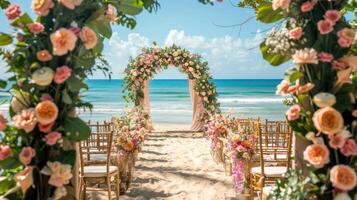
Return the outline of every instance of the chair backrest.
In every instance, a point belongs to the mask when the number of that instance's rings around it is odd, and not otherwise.
[[[113,137],[113,131],[108,131],[104,132],[96,132],[92,133],[88,139],[80,142],[80,149],[79,147],[80,152],[81,170],[83,173],[83,169],[85,165],[91,165],[106,164],[107,168],[107,172],[109,170],[110,162],[110,156],[112,151]]]
[[[264,166],[268,165],[285,166],[288,168],[290,167],[291,157],[292,135],[292,130],[288,123],[284,122],[277,121],[275,122],[268,122],[265,124],[255,123],[255,131],[257,132],[258,140],[258,144],[259,154],[259,159],[262,172],[264,175]]]

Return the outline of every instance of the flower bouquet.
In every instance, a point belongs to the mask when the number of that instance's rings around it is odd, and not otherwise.
[[[212,157],[214,161],[224,163],[224,158],[223,149],[224,147],[222,139],[227,137],[228,133],[229,126],[232,122],[231,119],[220,114],[216,114],[207,124],[205,128],[205,133],[210,142],[210,149]]]
[[[249,184],[249,178],[251,162],[255,154],[254,149],[255,151],[255,138],[253,133],[245,131],[242,127],[240,130],[236,131],[232,134],[230,134],[228,140],[224,149],[224,153],[231,158],[232,166],[233,164],[232,174],[234,181],[234,185],[237,193],[245,193],[245,189],[247,188],[247,184]]]

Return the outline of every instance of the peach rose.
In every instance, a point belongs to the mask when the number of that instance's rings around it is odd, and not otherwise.
[[[58,113],[58,109],[56,105],[51,101],[48,100],[40,102],[37,106],[36,105],[35,112],[39,123],[44,124],[49,124],[53,122],[57,119]]]
[[[19,159],[22,164],[25,165],[29,165],[31,162],[33,157],[35,157],[36,153],[36,151],[31,147],[23,147],[19,155]]]
[[[23,193],[25,194],[28,189],[33,185],[33,167],[31,167],[27,166],[26,168],[15,175],[15,180],[17,183],[21,188]]]
[[[302,86],[299,86],[298,91],[300,93],[307,93],[308,92],[315,87],[315,84],[311,83],[308,83]]]
[[[295,85],[289,86],[288,90],[287,88],[287,93],[292,94],[297,92],[299,87],[301,86],[298,84]]]
[[[38,124],[38,127],[41,132],[45,133],[49,133],[51,131],[54,124],[55,123],[51,123],[49,124]]]
[[[46,144],[51,146],[55,144],[56,144],[56,143],[60,138],[61,140],[62,135],[58,132],[50,132],[52,133],[48,133],[45,137]]]
[[[5,11],[5,14],[9,20],[13,20],[20,16],[21,14],[20,6],[17,4],[11,4],[11,5],[7,7],[4,11]]]
[[[334,148],[332,149],[337,149],[342,148],[346,140],[347,139],[342,136],[343,135],[337,134],[331,134],[327,137],[329,137],[329,143],[330,147]]]
[[[301,38],[303,34],[303,29],[301,27],[297,27],[289,31],[289,38],[292,39],[297,40]]]
[[[319,32],[323,35],[328,34],[333,31],[333,29],[334,23],[332,21],[328,20],[320,20],[317,24]]]
[[[0,112],[0,131],[4,131],[7,127],[7,121],[2,112]]]
[[[293,121],[299,119],[300,115],[301,108],[300,107],[298,104],[296,104],[292,106],[287,110],[286,114],[287,118],[289,121]]]
[[[58,187],[62,187],[63,185],[68,184],[70,180],[73,176],[71,172],[71,165],[65,164],[61,164],[60,162],[56,161],[54,162],[47,162],[47,166],[42,169],[41,172],[43,174],[50,176],[49,182],[48,183],[53,186]]]
[[[73,10],[74,8],[75,10],[75,7],[80,5],[81,4],[83,0],[58,0],[58,2],[62,4],[69,9]]]
[[[308,161],[308,162],[316,168],[321,168],[326,164],[330,162],[329,157],[329,151],[327,147],[323,144],[320,144],[316,143],[308,146],[307,147],[303,153],[304,157],[304,160]]]
[[[61,84],[65,82],[71,75],[72,70],[67,66],[61,66],[56,69],[56,74],[55,72],[54,80],[57,84]]]
[[[97,36],[96,34],[91,28],[87,27],[83,27],[81,31],[79,36],[82,41],[83,42],[86,49],[91,49],[95,47],[97,43]]]
[[[323,62],[331,62],[334,58],[332,54],[324,52],[322,52],[318,54],[319,60]]]
[[[53,56],[46,50],[40,50],[42,51],[38,51],[36,54],[37,59],[42,62],[46,62],[52,60],[53,58]]]
[[[0,161],[7,159],[12,153],[12,151],[9,145],[0,145]]]
[[[353,139],[350,139],[346,140],[346,141],[343,146],[340,150],[343,155],[347,157],[352,156],[357,156],[357,145],[355,140]]]
[[[330,171],[330,180],[333,186],[344,191],[348,191],[351,190],[356,187],[357,183],[357,176],[355,171],[350,167],[349,166],[340,164],[341,165],[335,165]]]
[[[353,117],[357,117],[357,109],[356,109],[352,111],[352,115]]]
[[[44,32],[45,28],[44,25],[38,22],[33,22],[35,23],[31,23],[27,25],[31,33],[38,34]]]
[[[329,20],[334,23],[335,23],[340,19],[341,15],[339,11],[337,10],[330,10],[326,11],[326,12],[324,16],[324,18]]]
[[[54,7],[54,4],[52,0],[33,0],[31,5],[32,9],[37,15],[42,16],[47,16],[48,14],[50,9]]]
[[[345,68],[347,67],[346,63],[335,60],[333,60],[332,63],[332,69],[337,70],[347,69]]]
[[[75,46],[77,39],[76,35],[70,30],[69,29],[61,28],[59,29],[50,35],[50,39],[53,46],[53,54],[56,55],[61,56],[66,54],[70,51],[72,51],[75,47]]]
[[[37,123],[37,120],[34,109],[32,108],[28,108],[30,109],[23,110],[18,114],[13,117],[14,128],[15,127],[19,129],[22,129],[27,133],[31,132],[35,127]]]
[[[328,107],[321,108],[315,112],[312,119],[316,128],[316,129],[325,134],[334,134],[342,130],[342,129],[344,125],[344,121],[342,116],[340,112],[331,107],[327,106]]]
[[[283,95],[287,94],[288,89],[290,84],[289,81],[285,80],[282,80],[280,84],[277,86],[276,87],[276,92],[274,92],[278,95]]]
[[[273,0],[272,5],[273,10],[277,10],[278,8],[287,9],[289,7],[291,0]]]
[[[295,64],[318,64],[318,60],[317,53],[314,49],[310,48],[304,48],[306,49],[298,50],[295,53],[292,57]]]

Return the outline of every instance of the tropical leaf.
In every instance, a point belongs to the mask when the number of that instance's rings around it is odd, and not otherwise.
[[[88,126],[84,121],[79,118],[67,117],[64,121],[63,126],[64,132],[66,136],[66,138],[70,140],[70,141],[74,141],[78,142],[79,141],[85,140],[90,137],[91,132],[90,128]]]
[[[143,5],[144,5],[142,0],[120,0],[120,2],[119,11],[123,12],[125,14],[134,16],[135,15],[139,14],[143,9]]]
[[[0,46],[3,46],[11,44],[12,42],[13,41],[11,36],[7,34],[1,33],[0,34]]]
[[[265,4],[258,7],[256,13],[257,11],[256,16],[257,20],[264,23],[273,23],[278,21],[282,19],[284,16],[281,11],[280,9],[276,10],[273,10],[271,4]]]

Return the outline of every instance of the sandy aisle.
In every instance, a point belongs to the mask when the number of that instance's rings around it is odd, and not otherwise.
[[[156,132],[150,134],[147,140],[136,164],[136,171],[134,175],[134,180],[129,191],[120,199],[195,199],[200,200],[227,199],[234,196],[234,191],[232,187],[232,180],[230,176],[226,176],[221,165],[215,163],[210,156],[206,139],[199,133],[194,134],[186,132],[171,132],[167,133],[163,132],[158,133]]]

